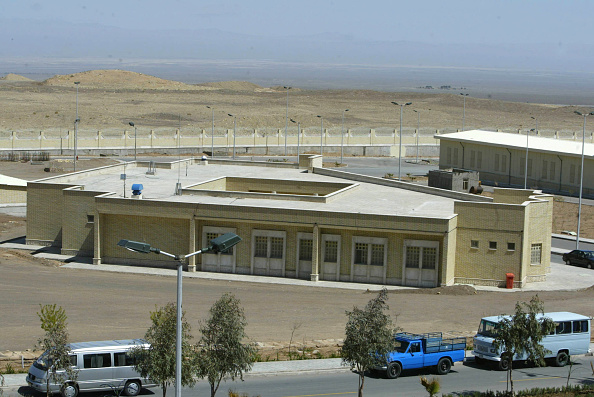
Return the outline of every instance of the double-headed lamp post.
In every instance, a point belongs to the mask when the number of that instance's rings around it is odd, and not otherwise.
[[[282,87],[287,90],[286,91],[286,119],[284,147],[284,155],[287,156],[287,140],[288,124],[288,120],[289,120],[288,116],[289,96],[289,90],[293,87],[287,86]]]
[[[582,113],[578,111],[573,112],[583,117],[583,126],[582,149],[581,160],[580,183],[579,194],[578,217],[577,226],[576,245],[576,249],[579,249],[580,227],[581,216],[582,196],[583,185],[584,163],[585,134],[586,117],[590,115],[594,115],[594,112],[586,113]]]
[[[177,270],[177,298],[176,341],[176,363],[175,386],[175,393],[176,397],[181,397],[182,339],[182,269],[187,258],[206,252],[218,253],[227,251],[241,241],[240,237],[233,233],[226,233],[214,239],[210,240],[210,245],[198,251],[185,255],[175,255],[153,247],[149,244],[135,241],[125,240],[121,240],[116,244],[131,251],[142,253],[151,253],[162,254],[170,257],[178,261]]]
[[[320,151],[320,155],[323,155],[323,116],[319,115],[315,116],[321,119],[321,136]]]
[[[345,113],[349,111],[349,109],[344,109],[342,114],[342,118],[341,137],[341,160],[340,162],[342,165],[343,161],[343,150],[344,132],[344,123]]]
[[[214,158],[214,107],[208,106],[205,107],[212,110],[212,120],[211,139],[211,157]]]
[[[76,116],[74,124],[74,154],[73,163],[74,171],[76,171],[77,151],[77,138],[78,124],[80,120],[78,112],[78,97],[79,87],[80,81],[75,81],[74,83],[76,87]]]
[[[134,127],[134,159],[136,162],[137,158],[137,127],[136,127],[134,122],[129,122],[129,125],[133,127]]]
[[[410,102],[400,104],[396,102],[392,101],[391,103],[397,106],[400,106],[400,122],[399,143],[399,157],[398,174],[398,178],[399,182],[401,179],[401,168],[402,148],[402,127],[403,111],[403,107],[406,106],[413,104]]]
[[[297,123],[298,128],[297,137],[297,156],[299,162],[300,146],[300,134],[301,136],[300,129],[300,122],[291,119],[289,120],[293,123]]]
[[[463,96],[463,116],[462,131],[466,130],[465,129],[465,106],[466,98],[469,94],[460,93],[461,96]]]
[[[233,149],[232,158],[234,161],[235,157],[235,151],[236,145],[235,147],[236,141],[236,116],[232,114],[228,114],[228,116],[233,117],[234,121],[233,138]]]
[[[528,164],[529,146],[529,135],[530,131],[534,131],[537,136],[538,134],[538,119],[532,116],[530,118],[535,120],[536,124],[535,128],[533,129],[528,130],[526,134],[526,148],[525,171],[524,189],[527,189]]]

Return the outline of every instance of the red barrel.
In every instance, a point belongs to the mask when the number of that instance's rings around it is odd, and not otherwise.
[[[506,273],[506,287],[507,289],[511,289],[513,288],[514,278],[514,274],[512,273]]]

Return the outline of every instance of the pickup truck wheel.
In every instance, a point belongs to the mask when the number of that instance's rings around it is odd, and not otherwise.
[[[563,367],[567,364],[569,363],[569,355],[564,351],[559,351],[555,359],[555,365],[559,367]]]
[[[437,373],[440,375],[444,375],[450,372],[452,364],[452,363],[449,359],[444,357],[439,360],[437,366]]]
[[[399,376],[400,376],[402,368],[400,364],[397,362],[393,362],[388,365],[386,373],[387,378],[391,379],[395,379]]]

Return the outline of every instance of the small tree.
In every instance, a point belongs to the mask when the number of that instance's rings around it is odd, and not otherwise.
[[[69,337],[67,327],[67,317],[65,311],[62,307],[56,307],[56,304],[50,305],[40,305],[40,310],[37,314],[41,323],[41,328],[45,331],[45,335],[37,341],[41,349],[45,351],[43,358],[39,358],[43,361],[43,365],[47,367],[48,375],[48,382],[63,384],[66,379],[74,381],[76,380],[78,373],[72,366],[70,361],[68,341]],[[48,387],[47,394],[49,396],[50,392]]]
[[[255,357],[256,350],[253,345],[241,343],[246,336],[245,329],[247,324],[243,309],[240,305],[240,301],[231,294],[225,293],[210,309],[210,318],[204,323],[200,329],[202,336],[199,343],[200,347],[195,357],[196,363],[197,375],[208,380],[211,391],[211,397],[214,397],[222,380],[227,377],[233,380],[237,378],[243,380],[243,373],[251,370]]]
[[[139,346],[131,349],[130,354],[134,357],[136,370],[143,376],[151,379],[160,385],[163,391],[163,397],[166,397],[166,392],[168,387],[175,384],[176,366],[176,336],[177,314],[176,305],[172,302],[150,313],[152,324],[145,334],[145,339],[151,345],[147,350]],[[190,332],[191,328],[185,318],[185,313],[182,313],[182,358],[181,385],[186,386],[193,386],[195,382],[192,375],[193,369],[191,358]]]
[[[508,373],[512,395],[514,395],[514,388],[512,374],[514,357],[523,356],[525,355],[527,360],[538,366],[544,365],[544,357],[549,351],[542,346],[540,341],[554,329],[554,322],[549,318],[537,316],[544,314],[544,306],[542,301],[536,295],[530,299],[530,303],[521,302],[517,302],[515,308],[515,313],[510,316],[500,316],[500,319],[496,336],[494,340],[494,347],[501,351],[502,368],[506,369]]]
[[[359,376],[358,393],[359,397],[363,396],[364,381],[365,371],[377,366],[382,366],[386,364],[388,354],[394,344],[392,322],[390,316],[384,313],[388,308],[387,301],[388,297],[386,288],[382,288],[377,297],[370,300],[364,309],[354,307],[352,311],[345,312],[348,318],[345,330],[346,336],[341,351],[342,362],[355,367]]]

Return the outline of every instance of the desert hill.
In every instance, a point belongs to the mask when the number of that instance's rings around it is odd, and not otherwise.
[[[11,73],[9,73],[5,76],[0,78],[0,80],[13,81],[33,81],[33,80],[23,76]]]
[[[164,79],[140,73],[122,70],[92,70],[88,71],[66,75],[57,75],[44,81],[42,84],[50,86],[64,86],[69,87],[73,86],[74,82],[79,81],[81,86],[86,88],[117,89],[136,89],[141,90],[145,89],[164,90],[208,90],[214,88],[206,87],[202,87]]]
[[[199,84],[198,86],[203,87],[208,87],[214,89],[221,89],[235,91],[256,91],[263,90],[264,88],[256,84],[244,81],[225,81],[221,82],[216,82]]]

